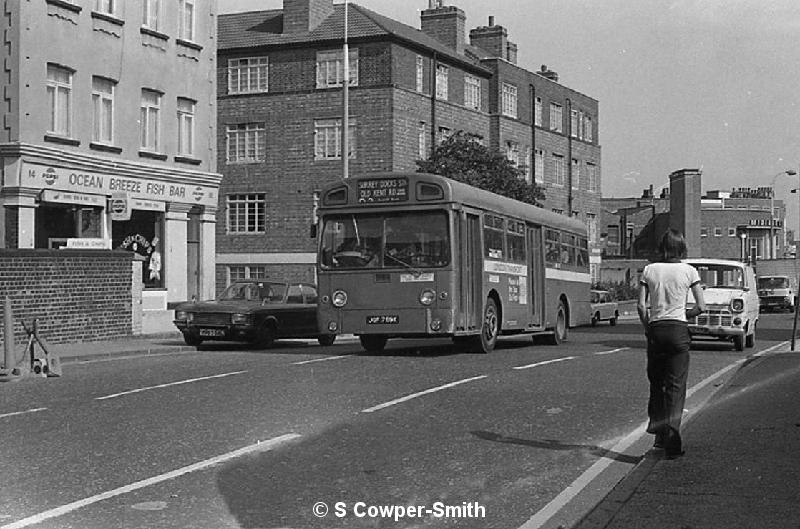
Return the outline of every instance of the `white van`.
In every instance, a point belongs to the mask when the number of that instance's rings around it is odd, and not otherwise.
[[[759,316],[759,300],[755,273],[752,266],[738,261],[702,258],[692,258],[684,261],[695,267],[700,274],[707,311],[689,321],[689,331],[692,339],[713,338],[732,341],[736,351],[743,351],[745,347],[753,347],[755,343],[756,329]],[[693,307],[693,298],[690,293],[687,308]]]
[[[790,312],[794,312],[795,304],[795,294],[792,285],[792,280],[787,276],[774,275],[772,276],[758,276],[758,292],[762,311],[771,310],[785,310]]]

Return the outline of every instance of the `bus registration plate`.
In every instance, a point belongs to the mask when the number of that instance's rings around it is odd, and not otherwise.
[[[381,324],[399,324],[399,315],[375,315],[373,316],[367,316],[366,321],[368,325]]]

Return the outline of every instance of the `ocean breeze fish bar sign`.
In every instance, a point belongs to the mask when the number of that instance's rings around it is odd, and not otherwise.
[[[217,190],[211,187],[167,182],[151,179],[118,176],[93,172],[79,171],[57,167],[27,163],[23,163],[22,168],[21,182],[23,186],[44,189],[51,189],[109,196],[116,193],[124,193],[133,198],[169,202],[175,202],[213,206],[217,206]]]

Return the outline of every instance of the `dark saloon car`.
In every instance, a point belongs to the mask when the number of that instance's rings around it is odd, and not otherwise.
[[[187,302],[176,307],[174,323],[182,333],[186,343],[198,347],[204,340],[249,342],[262,347],[269,347],[278,338],[316,338],[321,345],[332,345],[336,336],[332,334],[321,334],[318,329],[316,312],[317,302],[317,291],[314,285],[303,283],[289,283],[254,280],[234,281],[217,300],[193,303]]]

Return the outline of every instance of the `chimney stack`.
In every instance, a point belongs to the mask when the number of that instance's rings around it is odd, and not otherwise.
[[[459,54],[464,54],[466,45],[465,30],[465,26],[466,16],[464,11],[455,6],[442,6],[442,0],[430,0],[429,5],[429,9],[423,10],[420,16],[422,32],[432,37],[453,49]]]
[[[517,45],[507,40],[507,30],[503,27],[495,24],[495,16],[488,16],[488,26],[479,27],[471,30],[469,34],[471,45],[480,48],[491,58],[500,58],[516,64],[517,60]]]
[[[333,14],[334,10],[333,0],[283,0],[284,33],[291,34],[308,32],[314,29],[327,18]]]

